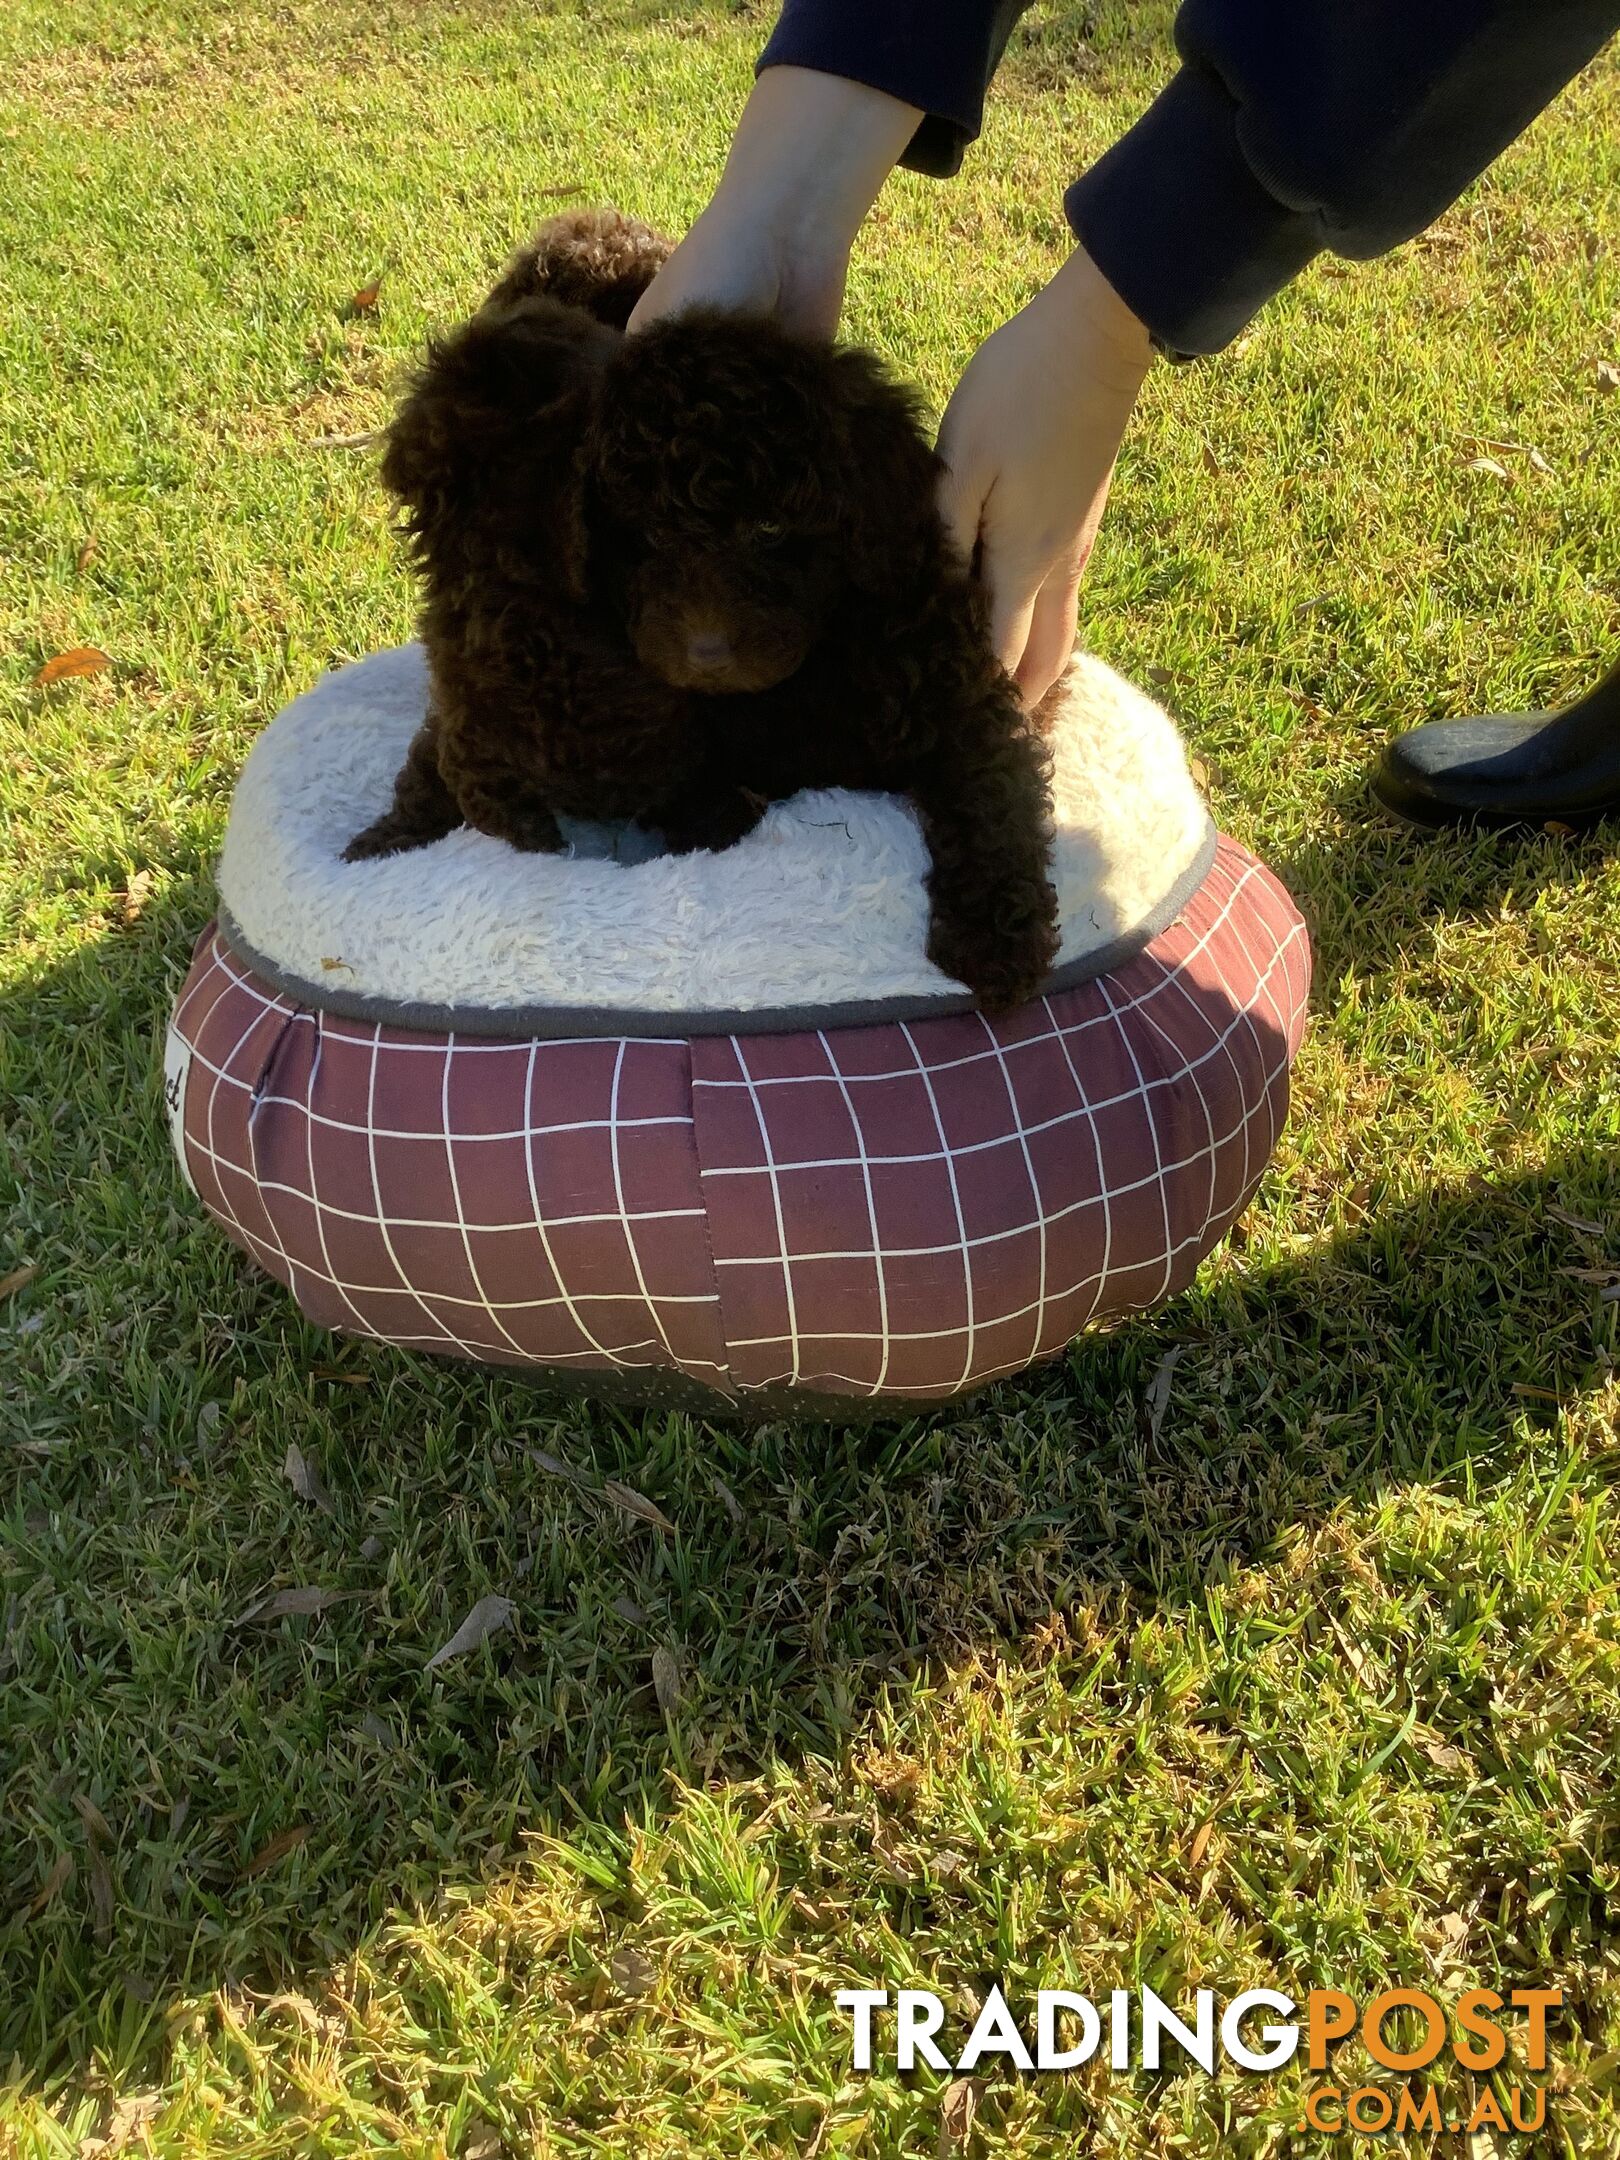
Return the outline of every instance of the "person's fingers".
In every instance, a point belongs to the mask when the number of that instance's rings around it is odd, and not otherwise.
[[[1009,675],[1016,676],[1028,639],[1039,592],[1039,576],[1020,575],[996,544],[993,535],[986,535],[983,547],[980,574],[991,603],[991,642],[998,658]]]
[[[1013,675],[1025,704],[1033,708],[1065,669],[1076,637],[1078,594],[1082,563],[1067,563],[1055,567],[1035,599],[1027,635]]]

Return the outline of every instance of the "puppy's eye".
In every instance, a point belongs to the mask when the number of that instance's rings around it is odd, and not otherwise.
[[[752,537],[764,541],[771,541],[782,537],[784,528],[780,522],[765,520],[756,522],[752,529]]]

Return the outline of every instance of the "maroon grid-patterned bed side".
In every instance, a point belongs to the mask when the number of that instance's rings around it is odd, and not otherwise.
[[[1177,924],[1115,972],[992,1021],[976,1015],[855,1029],[734,1037],[512,1041],[432,1036],[310,1012],[255,978],[212,930],[201,939],[173,1024],[190,1061],[177,1086],[182,1154],[205,1208],[324,1325],[437,1352],[583,1373],[652,1365],[726,1391],[785,1383],[831,1394],[938,1399],[1059,1350],[1090,1320],[1152,1306],[1181,1287],[1248,1200],[1280,1132],[1310,976],[1304,925],[1275,878],[1226,840],[1207,879]]]

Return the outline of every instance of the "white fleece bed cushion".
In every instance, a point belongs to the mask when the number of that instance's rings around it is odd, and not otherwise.
[[[468,828],[401,856],[345,864],[342,848],[383,810],[428,696],[423,650],[409,644],[335,671],[285,709],[258,738],[237,786],[218,873],[222,928],[236,950],[280,986],[338,1011],[420,1025],[541,1027],[548,1013],[714,1026],[752,1013],[781,1020],[964,1009],[972,1000],[925,957],[927,852],[912,809],[899,797],[841,791],[807,792],[772,807],[754,832],[729,851],[646,858],[647,836],[576,827],[568,855],[526,854]],[[1168,715],[1093,655],[1073,663],[1053,738],[1056,833],[1052,865],[1064,930],[1055,984],[1102,972],[1167,927],[1204,877],[1216,838]]]

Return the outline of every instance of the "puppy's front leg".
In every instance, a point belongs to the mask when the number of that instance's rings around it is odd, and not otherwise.
[[[508,722],[482,729],[465,720],[441,748],[441,765],[465,823],[524,852],[560,852],[565,844],[549,801],[529,770],[513,756]]]
[[[342,853],[345,861],[369,859],[417,848],[444,837],[462,822],[462,813],[440,771],[433,719],[429,719],[415,734],[396,782],[390,810],[353,838]]]
[[[768,806],[767,797],[736,785],[717,782],[693,786],[648,813],[646,822],[658,829],[670,854],[682,854],[699,850],[720,851],[735,845],[758,825]]]
[[[1033,996],[1057,957],[1059,938],[1056,897],[1048,871],[1051,817],[1046,754],[1011,685],[999,681],[946,723],[940,741],[912,779],[912,792],[931,854],[929,958],[945,972],[966,984],[986,1010],[1006,1009]]]

